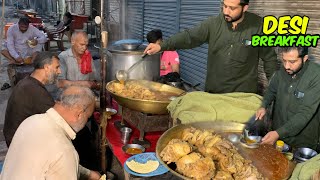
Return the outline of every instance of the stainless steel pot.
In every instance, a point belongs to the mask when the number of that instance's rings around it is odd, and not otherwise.
[[[141,60],[141,57],[146,46],[141,45],[135,50],[127,50],[123,49],[123,46],[119,45],[109,46],[108,52],[109,50],[109,57],[107,63],[107,82],[111,81],[116,79],[115,75],[118,70],[126,70],[132,66],[136,62]],[[140,79],[153,81],[158,79],[160,75],[160,53],[157,54],[146,56],[141,63],[133,68],[128,74],[128,79]]]

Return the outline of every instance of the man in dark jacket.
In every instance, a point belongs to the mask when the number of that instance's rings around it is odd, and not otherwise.
[[[12,93],[8,100],[3,131],[8,148],[15,133],[15,132],[21,123],[28,117],[35,114],[45,113],[49,108],[53,107],[55,102],[49,93],[43,85],[54,83],[61,72],[60,67],[59,61],[59,57],[50,52],[40,52],[36,57],[34,61],[34,69],[33,73],[29,76],[20,81],[14,88]]]
[[[302,147],[308,147],[320,152],[319,140],[320,126],[320,113],[319,109],[320,99],[320,66],[313,62],[308,61],[308,48],[302,47],[285,47],[279,49],[282,57],[283,68],[276,72],[270,81],[270,83],[263,100],[262,107],[257,111],[256,116],[257,119],[262,119],[266,113],[266,109],[270,107],[270,105],[274,100],[274,110],[272,120],[272,130],[263,137],[262,143],[267,144],[273,144],[279,139],[283,140],[286,143],[295,148]]]
[[[149,44],[144,53],[153,54],[160,51],[182,49],[190,49],[208,42],[208,51],[207,72],[205,90],[212,93],[246,92],[251,93],[257,93],[258,89],[258,64],[260,57],[264,62],[264,69],[268,78],[270,78],[276,69],[277,63],[277,58],[273,48],[253,48],[251,45],[251,36],[257,34],[262,34],[262,18],[257,15],[247,12],[249,0],[223,0],[223,13],[215,17],[210,17],[194,28],[186,30],[175,35],[164,41],[159,45],[153,43]]]

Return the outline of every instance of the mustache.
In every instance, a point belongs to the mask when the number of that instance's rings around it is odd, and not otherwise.
[[[228,17],[231,18],[231,16],[224,14],[224,17]]]

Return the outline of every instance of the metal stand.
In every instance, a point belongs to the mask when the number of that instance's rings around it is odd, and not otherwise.
[[[150,142],[144,139],[145,133],[148,132],[163,131],[167,130],[170,126],[171,122],[171,118],[168,114],[164,115],[160,115],[148,114],[140,112],[123,107],[122,114],[122,115],[124,119],[123,120],[128,123],[132,126],[137,128],[139,130],[140,134],[139,133],[139,138],[133,140],[133,143],[139,144],[145,147],[145,148],[149,148],[150,146]]]
[[[124,121],[123,114],[123,109],[121,105],[119,105],[118,108],[119,113],[121,117],[121,121],[116,121],[114,122],[114,126],[120,131],[121,128],[126,127],[126,125]]]
[[[143,113],[143,117],[139,119],[138,128],[140,133],[139,138],[140,139],[135,139],[134,138],[133,143],[138,144],[146,148],[149,148],[151,144],[150,142],[144,139],[145,131],[145,127],[147,118],[147,114]]]

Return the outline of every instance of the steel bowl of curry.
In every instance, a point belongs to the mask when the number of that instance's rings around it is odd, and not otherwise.
[[[145,152],[145,148],[142,146],[138,144],[127,144],[122,147],[123,152],[125,152],[127,154],[132,155],[139,154]]]

